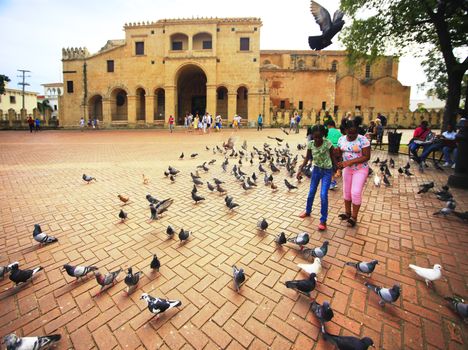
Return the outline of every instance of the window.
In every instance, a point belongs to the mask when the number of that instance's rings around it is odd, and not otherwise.
[[[151,34],[154,34],[154,30],[151,30]]]
[[[116,105],[120,107],[124,105],[126,101],[126,98],[125,93],[119,92],[116,97]]]
[[[280,103],[280,109],[285,109],[285,100],[281,100]]]
[[[253,58],[253,62],[257,62],[257,59],[255,58]]]
[[[144,55],[144,42],[135,42],[135,55]]]
[[[361,107],[362,106],[359,105],[355,106],[355,109],[361,111]]]
[[[172,44],[172,50],[175,51],[183,50],[183,42],[181,41],[173,41]]]
[[[112,60],[107,60],[107,72],[114,72],[114,61]]]
[[[335,105],[334,108],[334,114],[336,114],[338,112],[339,106]]]
[[[305,69],[305,64],[304,60],[299,60],[298,63],[298,69],[302,70]]]
[[[16,96],[10,96],[10,104],[16,104]]]
[[[240,51],[249,51],[250,49],[250,39],[248,38],[240,38]]]
[[[205,50],[212,49],[212,41],[210,40],[206,40],[208,41],[203,41],[202,44],[202,48]]]
[[[371,74],[371,68],[370,64],[366,64],[365,73],[365,78],[368,79],[370,78]]]
[[[235,31],[235,28],[233,27],[232,26],[231,31]]]
[[[217,96],[218,100],[224,100],[225,96],[225,92],[224,89],[219,89],[217,93],[218,94]]]
[[[333,61],[332,63],[331,70],[333,71],[337,71],[337,61]]]
[[[67,93],[73,93],[74,91],[73,81],[67,81]]]
[[[322,110],[326,110],[326,101],[322,101]]]
[[[303,110],[303,101],[299,101],[298,108],[299,110]]]

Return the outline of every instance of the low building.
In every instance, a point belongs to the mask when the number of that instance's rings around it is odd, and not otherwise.
[[[15,119],[20,119],[22,106],[23,106],[23,90],[9,88],[7,84],[5,90],[5,94],[0,95],[0,114],[3,120],[7,120],[10,115],[14,114]],[[24,94],[24,103],[25,115],[33,115],[35,107],[37,109],[37,92],[25,91]]]
[[[41,102],[47,99],[48,104],[51,108],[51,117],[56,118],[59,114],[59,99],[63,94],[63,83],[49,83],[45,84],[41,84],[44,89],[44,94],[38,96],[38,101]]]

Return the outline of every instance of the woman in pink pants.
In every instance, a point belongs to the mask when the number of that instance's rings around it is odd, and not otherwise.
[[[338,148],[343,160],[338,163],[338,167],[343,169],[343,194],[345,206],[345,213],[339,215],[340,219],[346,220],[350,227],[354,227],[356,224],[359,210],[361,205],[363,188],[368,176],[369,167],[367,162],[370,158],[370,154],[371,150],[369,140],[364,136],[358,134],[358,122],[354,120],[345,122],[345,135],[338,140]]]

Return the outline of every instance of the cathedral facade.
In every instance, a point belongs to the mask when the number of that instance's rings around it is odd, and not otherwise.
[[[392,57],[383,57],[371,65],[359,65],[351,67],[346,64],[346,54],[342,51],[306,51],[260,50],[260,31],[262,24],[260,18],[198,18],[194,19],[167,19],[151,22],[124,24],[125,39],[108,41],[97,53],[90,54],[86,48],[62,49],[64,92],[60,102],[60,119],[63,126],[77,126],[81,117],[100,120],[103,126],[126,126],[131,127],[161,125],[167,124],[169,117],[174,116],[177,124],[183,124],[185,115],[189,113],[202,115],[206,112],[231,120],[237,114],[253,125],[259,114],[264,115],[265,124],[271,124],[277,114],[292,111],[310,115],[328,111],[335,115],[349,111],[356,113],[366,110],[385,113],[399,110],[403,113],[408,111],[410,88],[402,85],[397,79],[398,69],[398,60]]]

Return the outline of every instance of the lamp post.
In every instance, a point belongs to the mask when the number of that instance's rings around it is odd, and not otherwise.
[[[468,137],[467,130],[468,126],[466,117],[461,118],[457,125],[458,130],[459,130],[456,136],[457,148],[457,156],[455,168],[455,173],[449,176],[448,181],[448,186],[459,188],[468,189]]]

